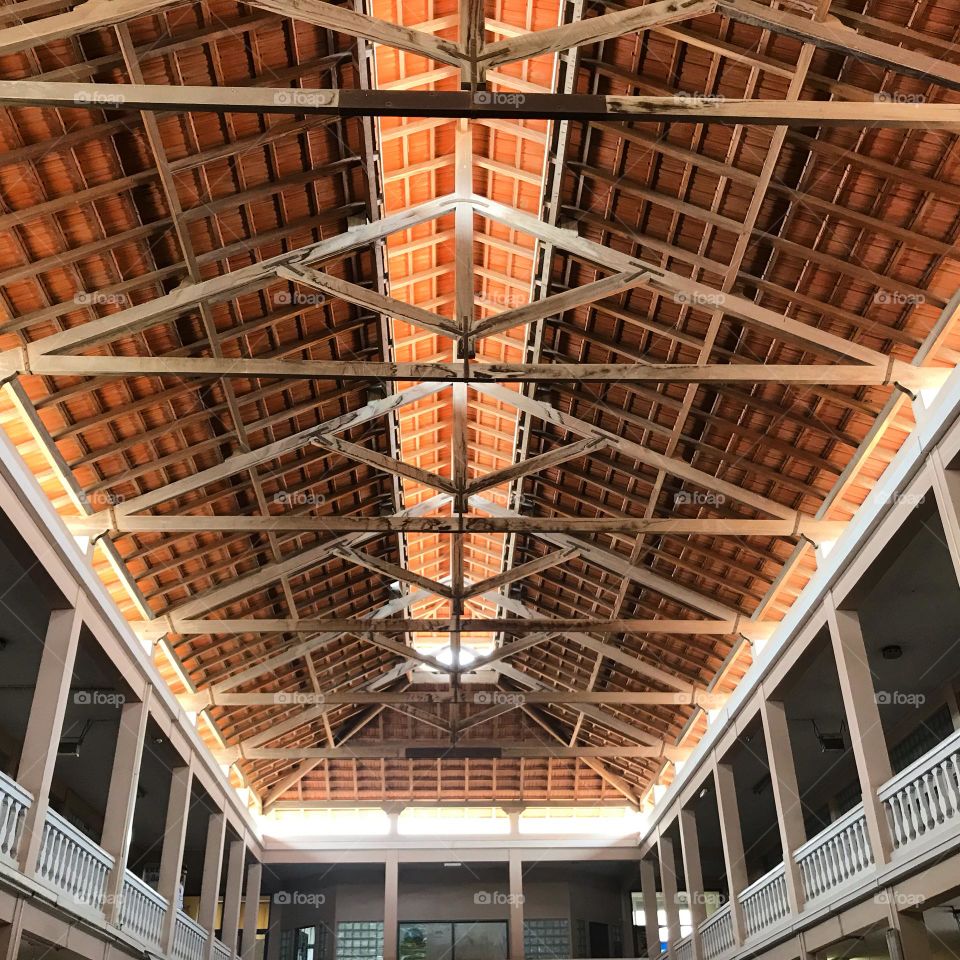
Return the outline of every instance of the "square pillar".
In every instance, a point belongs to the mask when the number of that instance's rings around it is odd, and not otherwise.
[[[22,938],[23,928],[23,917],[24,901],[21,896],[17,896],[14,906],[13,915],[9,924],[0,928],[0,960],[18,960]]]
[[[259,920],[260,895],[262,876],[262,865],[259,861],[255,861],[247,867],[247,872],[243,919],[242,951],[241,956],[242,960],[255,960],[256,946],[256,938]]]
[[[650,859],[642,859],[640,865],[641,887],[643,897],[645,926],[647,945],[647,958],[653,958],[660,955],[659,921],[657,903],[657,888],[654,862]]]
[[[800,872],[793,854],[807,839],[785,706],[781,701],[770,701],[761,697],[761,715],[782,849],[788,902],[791,912],[796,916],[802,911],[804,903],[804,892]]]
[[[946,542],[958,580],[960,582],[960,471],[947,469],[939,450],[934,448],[928,460],[933,481],[932,487],[944,531]]]
[[[689,908],[691,915],[693,956],[695,960],[701,960],[702,954],[699,926],[706,918],[703,876],[696,819],[694,811],[690,809],[682,809],[678,817],[680,831],[681,849]]]
[[[131,836],[146,728],[149,715],[150,688],[148,686],[143,701],[123,704],[106,807],[101,845],[105,851],[114,857],[114,867],[108,879],[104,912],[108,921],[116,923],[120,917],[122,892]]]
[[[230,952],[231,958],[236,952],[239,928],[240,911],[246,852],[246,843],[242,840],[235,840],[230,843],[228,850],[227,874],[221,928],[221,940]]]
[[[397,851],[388,851],[385,862],[383,960],[397,960],[398,954],[398,935],[399,857]]]
[[[911,960],[915,958],[927,957],[931,955],[929,933],[922,916],[903,913],[897,913],[894,922],[886,931],[886,940],[891,960]]]
[[[171,954],[178,908],[178,895],[184,852],[188,814],[189,814],[193,774],[192,759],[187,766],[178,768],[172,771],[171,781],[162,846],[158,891],[166,900],[169,905],[161,941],[165,954]]]
[[[226,828],[226,816],[220,812],[209,815],[205,852],[203,873],[198,918],[198,924],[208,933],[207,956],[212,956],[215,930],[216,910],[218,902]]]
[[[668,946],[667,952],[670,957],[675,957],[677,944],[680,938],[680,925],[675,852],[672,839],[662,834],[658,839],[658,852],[660,867],[661,884],[667,920]]]
[[[747,875],[743,845],[741,821],[732,765],[717,762],[714,767],[714,779],[725,867],[729,892],[733,936],[737,946],[742,945],[745,938],[745,927],[742,909],[738,896],[747,885]]]
[[[69,695],[82,621],[79,608],[52,610],[47,627],[41,660],[16,779],[19,784],[33,796],[33,801],[24,818],[19,847],[19,867],[24,874],[33,875],[37,866],[49,801],[49,793]]]
[[[520,851],[511,848],[509,855],[509,960],[524,960],[525,952],[524,921],[523,866]]]
[[[633,901],[632,897],[633,885],[628,879],[622,883],[621,896],[622,958],[633,958],[637,957],[633,915]]]
[[[831,593],[827,606],[829,629],[851,741],[861,787],[866,824],[875,862],[880,866],[889,862],[893,846],[889,825],[876,791],[892,777],[892,769],[881,723],[877,699],[858,616],[855,611],[838,609]]]

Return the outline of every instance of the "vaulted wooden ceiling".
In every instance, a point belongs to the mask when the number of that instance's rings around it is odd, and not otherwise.
[[[957,0],[762,5],[743,0],[642,5],[374,0],[362,10],[310,0],[174,2],[22,0],[0,10],[0,82],[0,212],[2,422],[74,531],[99,537],[93,562],[176,692],[207,717],[209,742],[265,802],[501,801],[639,802],[690,748],[815,569],[817,544],[836,539],[914,424],[911,400],[956,363],[959,85]]]

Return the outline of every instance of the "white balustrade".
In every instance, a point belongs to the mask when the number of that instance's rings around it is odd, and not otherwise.
[[[32,796],[11,779],[0,772],[0,856],[15,862],[17,859],[19,843],[24,817],[32,802]]]
[[[784,866],[782,863],[752,883],[739,894],[738,899],[743,912],[746,936],[751,937],[776,924],[788,916],[789,910],[786,887]]]
[[[113,858],[61,816],[50,810],[47,815],[42,837],[38,866],[38,876],[46,883],[77,901],[98,910],[102,910],[107,880],[114,863]]]
[[[802,877],[806,902],[810,902],[831,893],[872,867],[874,860],[861,803],[797,849],[794,855]]]
[[[678,941],[674,950],[674,954],[675,960],[693,960],[693,939],[691,934]]]
[[[129,871],[126,871],[123,885],[120,916],[120,923],[123,930],[147,944],[160,945],[164,918],[167,914],[168,905],[167,900],[145,882]]]
[[[175,960],[200,960],[204,956],[208,937],[206,931],[182,911],[178,910],[175,926],[172,955]]]
[[[727,903],[721,907],[702,923],[699,927],[703,960],[713,960],[735,946],[731,908],[731,904]]]
[[[229,949],[216,937],[213,944],[213,956],[219,960],[231,960],[231,955]]]
[[[878,795],[886,812],[895,849],[907,847],[927,837],[945,826],[960,824],[960,730],[902,771],[879,790]]]

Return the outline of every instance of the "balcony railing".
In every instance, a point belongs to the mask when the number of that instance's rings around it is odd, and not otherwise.
[[[902,849],[928,837],[944,827],[960,823],[960,730],[931,750],[893,778],[877,792],[886,812],[895,849]]]
[[[13,780],[0,772],[0,856],[14,862],[17,860],[20,836],[25,815],[32,802],[32,797]]]
[[[780,864],[743,890],[738,897],[743,912],[746,936],[751,937],[776,924],[790,913],[786,887],[784,865]]]
[[[674,952],[675,960],[693,960],[693,939],[692,934],[679,940],[676,945]]]
[[[701,950],[704,960],[713,960],[735,946],[731,909],[731,903],[726,903],[700,925]]]
[[[861,803],[797,849],[794,856],[803,880],[805,899],[810,902],[831,893],[872,867],[874,861]]]
[[[122,929],[147,944],[160,946],[164,919],[167,915],[168,903],[164,898],[145,882],[129,871],[126,871],[123,886],[120,919]]]
[[[217,938],[215,937],[213,947],[213,956],[219,960],[231,960],[231,955],[229,949]]]
[[[178,910],[175,927],[172,955],[175,960],[202,960],[207,942],[207,932],[183,912]]]
[[[77,902],[88,906],[98,911],[102,910],[108,877],[114,862],[113,858],[58,814],[51,810],[47,814],[43,832],[37,872],[40,878],[51,886],[73,898]]]

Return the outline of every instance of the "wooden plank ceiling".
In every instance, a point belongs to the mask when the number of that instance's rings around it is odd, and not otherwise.
[[[372,0],[359,27],[323,2],[292,20],[282,0],[246,5],[224,0],[132,6],[117,19],[43,33],[68,2],[23,0],[0,11],[0,80],[117,84],[284,89],[306,113],[111,110],[108,102],[6,107],[0,113],[0,369],[7,371],[1,422],[76,533],[102,533],[93,563],[174,690],[204,714],[201,731],[263,802],[376,803],[391,801],[640,803],[705,731],[708,715],[750,667],[752,646],[786,613],[816,566],[814,542],[836,538],[914,425],[909,396],[888,382],[935,383],[886,360],[947,369],[957,362],[954,303],[960,187],[956,130],[854,124],[839,126],[556,119],[322,116],[311,90],[459,91],[461,67],[398,46],[396,26],[415,28],[445,58],[480,8],[447,0]],[[828,0],[788,15],[844,28],[839,45],[805,43],[780,24],[777,8],[715,3],[641,32],[598,31],[621,6],[569,0],[488,0],[483,45],[539,43],[534,55],[488,68],[479,96],[513,102],[538,93],[673,97],[685,102],[767,101],[931,104],[956,103],[956,90],[924,78],[919,59],[941,61],[945,85],[955,73],[959,0]],[[873,363],[868,386],[842,372],[713,380],[640,380],[627,369],[520,384],[384,380],[385,368],[358,367],[356,376],[260,376],[245,360],[461,364],[725,365]],[[250,282],[101,335],[89,324],[243,269]],[[620,274],[529,321],[496,327],[469,349],[426,315],[463,330],[552,295],[578,290]],[[65,352],[105,358],[169,358],[168,372],[148,372],[135,362],[86,376],[40,341],[71,330]],[[466,533],[400,529],[417,517],[506,518]],[[549,29],[583,21],[582,45],[563,50],[543,46]],[[326,530],[304,518],[368,518],[383,530]],[[529,617],[574,620],[560,629],[522,627]],[[572,519],[614,521],[603,529],[560,529]],[[376,619],[362,629],[296,621]],[[204,357],[223,363],[197,375],[181,361]],[[510,515],[560,522],[533,533]],[[256,275],[257,265],[278,256],[286,273]],[[293,253],[313,243],[322,254],[309,264]],[[504,620],[471,634],[464,619]],[[476,481],[500,469],[508,474],[484,490]],[[693,522],[643,528],[642,519]],[[171,518],[208,518],[199,529]]]

